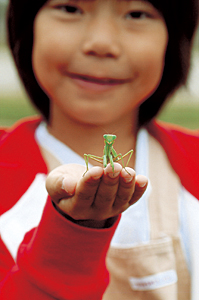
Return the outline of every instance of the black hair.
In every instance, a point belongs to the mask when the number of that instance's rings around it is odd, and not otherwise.
[[[151,0],[150,2],[161,12],[165,20],[167,27],[169,38],[165,59],[165,65],[161,82],[154,94],[141,104],[139,112],[139,125],[147,124],[159,111],[165,101],[176,89],[185,84],[188,76],[190,65],[191,52],[194,34],[198,25],[199,9],[199,0]]]
[[[194,33],[198,24],[199,4],[198,0],[149,0],[162,14],[165,20],[168,29],[169,39],[165,59],[165,67],[163,73],[162,79],[157,89],[146,101],[141,104],[139,111],[139,124],[140,126],[150,121],[158,112],[169,95],[186,82],[190,65],[190,57]],[[47,121],[49,118],[49,99],[36,81],[32,67],[33,26],[35,17],[40,8],[45,4],[46,0],[36,0],[32,1],[22,0],[10,0],[8,11],[8,39],[10,48],[21,79],[31,100],[36,106]]]

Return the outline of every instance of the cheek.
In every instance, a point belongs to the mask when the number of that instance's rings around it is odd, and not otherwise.
[[[33,43],[32,60],[33,70],[36,78],[41,86],[43,85],[43,81],[46,75],[50,73],[50,64],[48,64],[48,60],[50,63],[51,59],[51,48],[48,46],[49,42],[49,34],[48,36],[48,40],[47,38],[44,21],[43,23],[41,18],[39,14],[35,19],[34,28],[34,38]]]
[[[63,79],[61,69],[66,68],[71,64],[73,60],[73,56],[75,55],[74,49],[78,49],[78,46],[75,45],[75,39],[71,39],[71,32],[66,30],[59,26],[52,22],[49,25],[49,22],[42,22],[38,19],[35,24],[33,49],[32,56],[33,71],[37,80],[40,85],[49,96],[55,92],[57,86],[62,84]]]
[[[56,45],[55,40],[53,43],[51,42],[52,38],[50,36],[46,36],[42,34],[38,34],[35,38],[33,46],[32,58],[33,70],[36,78],[39,84],[46,93],[47,93],[49,97],[51,94],[55,89],[60,79],[59,76],[59,71],[58,73],[61,57],[60,52],[57,46]],[[51,46],[54,45],[53,47]]]
[[[46,57],[44,49],[40,50],[40,45],[36,43],[34,47],[33,48],[32,58],[33,70],[35,76],[38,83],[45,92],[47,92],[49,88],[52,84],[51,80],[52,78],[52,73],[50,63],[49,65],[46,61]]]
[[[48,16],[46,16],[44,12],[41,11],[37,16],[35,20],[34,27],[34,36],[33,45],[32,58],[33,70],[36,77],[39,82],[42,86],[46,84],[50,79],[53,72],[59,61],[59,55],[58,57],[59,52],[58,41],[59,40],[55,32],[57,32],[56,28],[49,21]]]

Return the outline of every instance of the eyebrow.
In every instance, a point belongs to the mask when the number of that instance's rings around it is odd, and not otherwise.
[[[90,3],[98,1],[96,0],[61,0],[66,3],[66,4],[70,2],[75,4],[78,3],[84,2],[85,3],[92,2]],[[135,1],[140,2],[150,2],[150,0],[114,0],[117,2],[137,2]],[[58,0],[47,0],[47,2],[53,2],[53,3],[57,1],[60,1]]]
[[[136,1],[143,2],[148,2],[148,0],[117,0],[115,1],[122,2],[132,2]],[[75,3],[82,2],[94,2],[98,0],[70,0],[73,2],[77,2]]]

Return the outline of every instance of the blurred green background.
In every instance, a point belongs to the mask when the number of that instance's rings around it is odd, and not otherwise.
[[[6,42],[5,17],[6,14],[7,0],[0,0],[0,126],[10,126],[19,119],[23,117],[37,114],[37,111],[32,106],[20,82]],[[187,86],[186,88],[181,88],[165,105],[159,115],[158,118],[164,121],[170,122],[192,129],[199,129],[199,30],[195,36],[195,41],[193,50],[191,70]]]

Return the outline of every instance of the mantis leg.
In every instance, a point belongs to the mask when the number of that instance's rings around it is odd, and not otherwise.
[[[123,154],[122,158],[123,158],[127,156],[128,154],[129,156],[128,160],[125,167],[126,168],[127,167],[129,163],[133,153],[133,150],[128,151],[124,156]]]
[[[86,164],[86,168],[87,168],[84,174],[83,173],[83,177],[89,169],[88,166],[89,159],[91,159],[98,162],[103,164],[103,157],[101,157],[89,154],[84,154],[84,159]]]
[[[113,173],[114,175],[114,163],[113,165],[114,160],[113,156],[110,152],[108,155],[108,162],[107,159],[107,155],[104,155],[103,158],[103,166],[106,167],[109,160],[109,162],[112,168]]]
[[[122,165],[125,170],[128,174],[130,174],[126,169],[126,168],[128,165],[133,153],[133,150],[131,150],[126,153],[127,154],[122,155],[121,153],[114,157],[114,161],[116,162],[121,160],[122,161]],[[126,164],[125,166],[124,163],[123,158],[127,156],[128,154],[129,156],[128,160]]]

